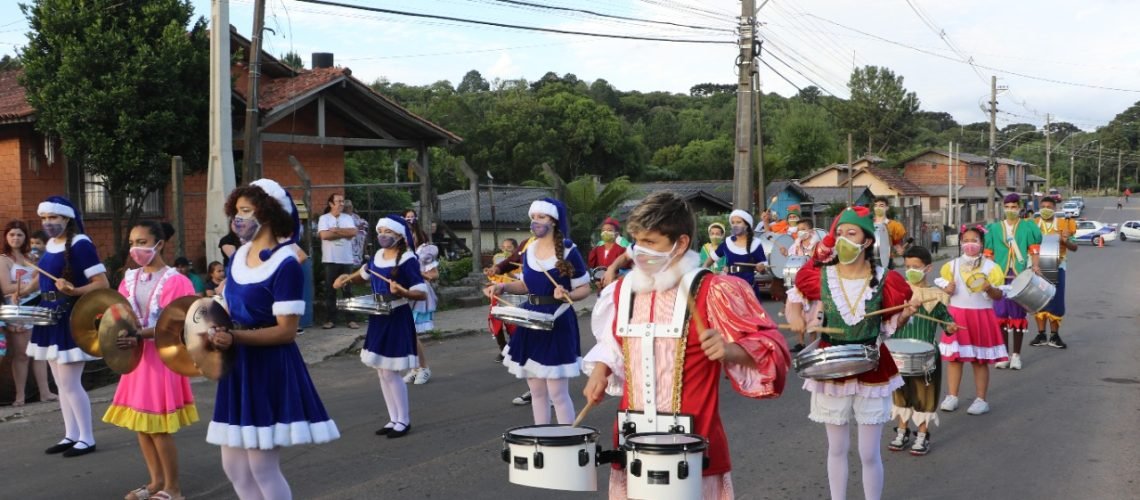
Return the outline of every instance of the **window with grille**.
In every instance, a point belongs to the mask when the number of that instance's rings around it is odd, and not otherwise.
[[[112,215],[113,211],[112,199],[103,182],[103,176],[85,171],[83,175],[83,211],[85,215]],[[156,191],[149,194],[143,203],[142,216],[162,216],[162,204],[160,192]],[[127,201],[127,206],[131,205],[131,200]]]

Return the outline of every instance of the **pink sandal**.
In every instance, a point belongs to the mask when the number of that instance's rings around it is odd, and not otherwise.
[[[180,496],[175,497],[165,491],[159,491],[150,497],[151,499],[158,500],[185,500],[185,497],[180,495]]]

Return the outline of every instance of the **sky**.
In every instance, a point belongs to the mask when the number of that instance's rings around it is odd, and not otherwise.
[[[1140,30],[1134,30],[1134,20],[1140,18],[1140,2],[1121,0],[954,0],[769,0],[757,14],[764,43],[762,58],[776,70],[761,66],[762,90],[787,96],[810,84],[846,98],[846,82],[854,65],[885,66],[904,78],[904,85],[918,96],[923,110],[948,112],[961,124],[988,120],[983,108],[988,99],[991,74],[1007,89],[999,94],[998,127],[1012,123],[1044,124],[1046,115],[1091,131],[1140,100]],[[602,77],[620,90],[687,92],[695,83],[736,83],[735,17],[741,13],[738,0],[519,0],[528,3],[568,7],[657,22],[649,23],[519,5],[515,0],[336,0],[343,3],[471,19],[582,32],[720,42],[705,44],[627,40],[534,32],[362,11],[290,0],[267,0],[265,50],[276,56],[295,50],[308,66],[311,52],[334,52],[337,64],[351,68],[354,76],[368,83],[379,78],[421,86],[445,79],[457,85],[467,71],[476,69],[487,79],[537,79],[549,71],[574,74],[588,82]],[[0,4],[0,53],[12,54],[26,42],[27,23],[14,0]],[[230,0],[230,22],[248,37],[252,24],[253,0]],[[197,14],[209,18],[210,0],[191,0]],[[695,29],[660,23],[676,23],[704,28]]]

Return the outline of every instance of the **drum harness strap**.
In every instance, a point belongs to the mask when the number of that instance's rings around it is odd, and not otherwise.
[[[696,269],[685,274],[681,280],[681,286],[676,295],[672,322],[668,325],[653,323],[630,324],[633,312],[631,287],[621,286],[618,313],[617,336],[630,338],[634,337],[641,338],[642,371],[645,375],[642,410],[648,420],[655,428],[650,431],[661,431],[660,423],[657,418],[657,413],[654,347],[656,338],[676,338],[671,409],[673,416],[673,426],[669,429],[670,433],[680,425],[680,415],[682,388],[682,378],[689,328],[688,294],[696,293],[704,277],[709,273],[706,269]],[[622,341],[622,345],[626,384],[626,394],[632,396],[634,388],[631,363],[630,343]],[[624,411],[629,422],[629,408]],[[694,432],[692,428],[686,432]]]

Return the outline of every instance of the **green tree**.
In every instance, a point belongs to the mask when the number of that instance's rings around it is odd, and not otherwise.
[[[17,69],[22,67],[22,62],[18,56],[4,55],[0,60],[0,71],[13,69]]]
[[[295,70],[299,70],[304,69],[304,62],[298,53],[294,51],[289,51],[280,57],[281,62]]]
[[[36,128],[43,134],[61,138],[63,152],[86,173],[94,174],[112,196],[113,230],[117,254],[124,252],[123,223],[134,225],[147,195],[161,188],[169,179],[170,156],[180,155],[186,158],[189,171],[202,168],[207,145],[208,87],[208,44],[205,19],[193,20],[193,8],[187,0],[150,0],[143,9],[117,0],[38,0],[20,7],[29,22],[28,44],[21,54],[26,69],[20,83],[26,88],[28,101],[37,112]]]
[[[793,105],[790,113],[781,123],[773,143],[774,151],[782,163],[782,167],[794,177],[801,177],[805,174],[837,160],[840,155],[837,132],[828,120],[825,111],[815,106]]]
[[[679,158],[673,163],[672,168],[677,174],[679,178],[689,180],[732,179],[734,142],[725,136],[709,140],[694,140],[684,146],[681,151]]]
[[[903,84],[903,77],[895,75],[890,69],[873,66],[854,69],[848,84],[850,98],[840,109],[842,128],[853,133],[856,144],[872,144],[873,151],[884,152],[904,146],[913,133],[912,126],[920,104],[915,93],[907,91]]]
[[[576,178],[567,184],[565,204],[571,216],[571,238],[585,253],[592,245],[592,234],[606,216],[613,215],[618,207],[633,196],[636,189],[627,177],[619,177],[602,186],[595,176],[586,175]]]
[[[465,74],[456,91],[462,94],[468,93],[490,91],[490,84],[484,79],[479,71],[475,70],[471,70]]]

